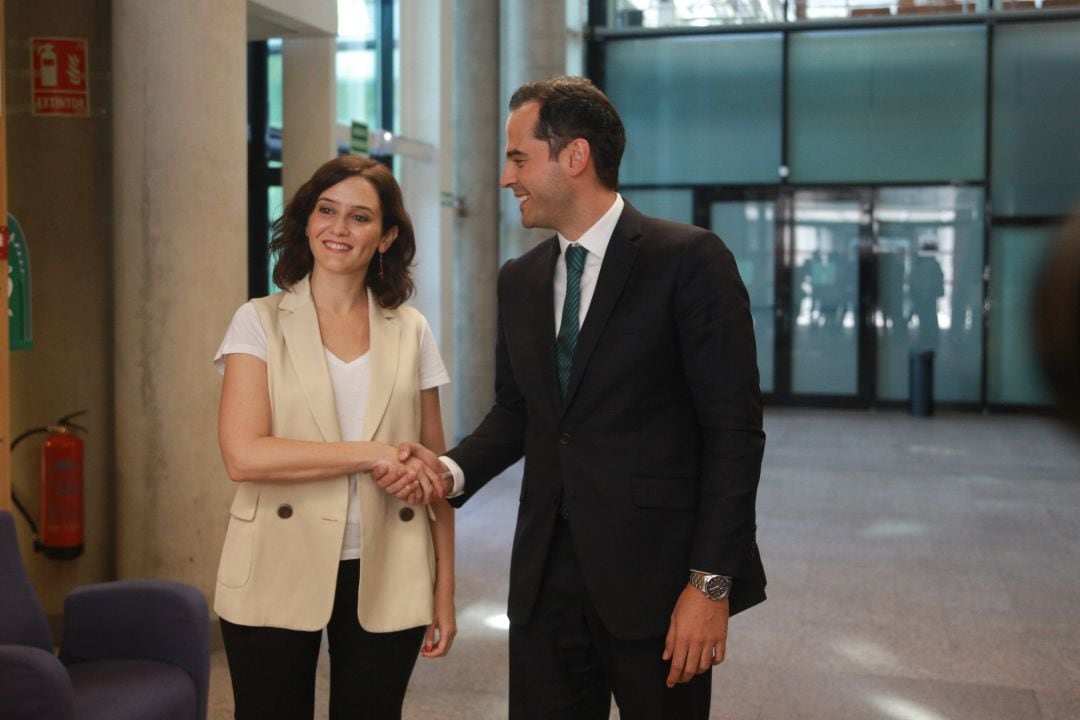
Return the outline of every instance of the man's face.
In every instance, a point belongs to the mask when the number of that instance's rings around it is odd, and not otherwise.
[[[547,143],[534,137],[534,131],[539,113],[539,103],[530,102],[521,106],[510,114],[506,128],[506,159],[500,181],[501,187],[511,189],[518,200],[522,226],[529,228],[538,227],[558,230],[562,220],[569,209],[572,192],[560,161],[566,150],[557,158],[551,159]]]

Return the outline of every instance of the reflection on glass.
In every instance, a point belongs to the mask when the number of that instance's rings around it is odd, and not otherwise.
[[[937,188],[885,188],[878,191],[874,204],[875,250],[877,254],[878,305],[874,315],[878,343],[877,394],[880,399],[904,400],[908,398],[908,356],[910,352],[934,351],[934,395],[938,401],[978,401],[980,392],[980,360],[982,339],[983,191],[979,188]]]
[[[861,212],[857,200],[832,199],[809,191],[794,194],[794,240],[792,311],[794,322],[792,344],[792,391],[797,394],[854,395],[857,391],[858,335],[857,317],[858,303],[858,258]]]
[[[753,319],[761,388],[763,392],[772,392],[774,388],[774,333],[775,320],[774,281],[775,203],[771,201],[749,202],[713,202],[711,209],[711,229],[722,238],[735,257],[740,275],[748,291]]]

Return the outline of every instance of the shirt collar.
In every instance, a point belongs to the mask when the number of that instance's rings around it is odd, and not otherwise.
[[[625,205],[624,199],[617,192],[613,204],[605,214],[576,241],[589,252],[603,259],[615,227]],[[560,232],[557,236],[560,246],[560,252],[564,254],[570,243]]]

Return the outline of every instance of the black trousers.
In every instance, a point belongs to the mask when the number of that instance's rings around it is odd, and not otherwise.
[[[359,560],[340,563],[332,615],[327,626],[330,662],[330,701],[329,716],[331,720],[399,720],[406,688],[423,640],[425,627],[387,633],[370,633],[363,629],[357,619]],[[314,716],[315,679],[322,631],[309,632],[270,627],[253,627],[234,624],[222,619],[221,625],[235,699],[235,719],[240,720],[308,720]]]
[[[669,690],[665,683],[671,665],[661,659],[664,637],[629,641],[613,636],[602,623],[588,595],[568,524],[561,518],[556,521],[540,593],[527,625],[510,625],[510,720],[608,720],[613,693],[622,720],[708,720],[711,694],[711,670]]]

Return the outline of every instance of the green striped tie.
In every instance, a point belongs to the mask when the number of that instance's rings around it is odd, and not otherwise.
[[[566,397],[572,362],[579,331],[580,293],[580,281],[587,250],[576,244],[570,244],[565,253],[567,275],[566,294],[563,308],[561,324],[556,343],[556,354],[558,378],[563,397]]]

